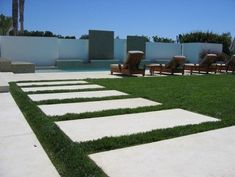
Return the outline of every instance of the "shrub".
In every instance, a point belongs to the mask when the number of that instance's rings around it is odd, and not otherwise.
[[[157,36],[152,36],[153,41],[156,42],[170,43],[173,43],[176,42],[172,39],[168,38],[160,37],[156,35]]]
[[[207,31],[209,32],[194,32],[183,34],[179,34],[178,38],[180,43],[198,42],[202,42],[202,43],[206,42],[211,43],[219,43],[223,44],[223,52],[227,54],[230,54],[230,47],[232,38],[230,33],[226,33],[218,34],[211,32]]]

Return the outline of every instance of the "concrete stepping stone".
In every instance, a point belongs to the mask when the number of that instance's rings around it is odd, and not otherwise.
[[[40,105],[39,107],[46,115],[50,116],[63,115],[69,113],[75,113],[80,114],[78,113],[92,112],[99,111],[116,109],[129,108],[135,108],[149,106],[160,105],[160,103],[159,103],[142,98],[130,98],[128,99],[118,99],[114,100],[94,101],[86,102],[74,103],[58,104],[44,105]]]
[[[97,165],[103,169],[107,176],[114,177],[155,177],[159,176],[164,177],[229,177],[235,176],[235,170],[234,166],[235,162],[235,126],[226,128],[200,133],[162,141],[146,144],[120,149],[104,152],[88,155]]]
[[[91,91],[77,92],[59,93],[60,94],[56,93],[36,94],[31,94],[27,95],[32,99],[30,100],[37,101],[42,101],[47,100],[60,99],[60,100],[64,99],[81,98],[99,98],[111,96],[119,96],[128,95],[128,94],[115,90],[100,90],[98,91]]]
[[[74,90],[89,89],[95,89],[104,88],[104,87],[99,85],[93,84],[89,85],[76,85],[60,86],[53,86],[37,87],[31,87],[23,88],[21,89],[25,92],[29,92],[44,91],[62,90]]]
[[[167,110],[141,113],[129,114],[113,116],[92,118],[93,119],[86,119],[66,121],[56,122],[56,123],[60,128],[62,130],[69,136],[71,140],[78,142],[82,142],[92,140],[96,140],[100,138],[106,137],[127,135],[154,130],[155,129],[168,128],[183,125],[194,124],[198,124],[203,122],[212,121],[218,121],[218,119],[213,118],[195,113],[188,111],[180,109],[170,109],[172,110]]]
[[[56,85],[71,84],[86,84],[89,82],[83,81],[51,81],[53,82],[49,81],[51,82],[33,82],[21,83],[17,83],[18,86],[32,86],[36,85],[34,86],[47,85]]]

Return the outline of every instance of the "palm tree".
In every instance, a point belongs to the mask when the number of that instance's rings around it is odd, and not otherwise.
[[[25,0],[19,0],[19,5],[20,17],[19,22],[20,20],[20,31],[22,35],[24,32],[24,6]]]
[[[16,36],[18,32],[18,0],[12,0],[12,13],[13,27],[13,35],[15,35]]]

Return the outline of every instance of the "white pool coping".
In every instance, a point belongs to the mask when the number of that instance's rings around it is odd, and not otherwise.
[[[137,133],[141,133],[150,131],[158,129],[171,128],[177,126],[187,125],[192,124],[197,124],[205,122],[209,122],[218,121],[218,119],[184,110],[180,109],[169,109],[171,110],[166,110],[150,112],[139,113],[111,116],[86,119],[77,120],[63,121],[55,122],[65,134],[72,140],[76,142],[82,142],[86,141],[95,140],[106,137],[116,137],[124,135],[129,135]]]
[[[234,166],[235,162],[235,126],[226,128],[200,133],[162,141],[146,144],[120,149],[88,155],[98,166],[102,168],[107,175],[111,177],[158,177],[156,176],[165,177],[231,177],[235,176],[235,170]]]
[[[61,116],[68,113],[73,113],[77,114],[81,113],[90,112],[102,111],[107,110],[118,109],[131,108],[129,109],[141,107],[150,106],[160,105],[161,103],[156,102],[142,98],[129,98],[127,99],[118,99],[112,100],[94,101],[75,103],[56,104],[44,105],[39,105],[38,107],[48,116],[57,116],[55,115]]]

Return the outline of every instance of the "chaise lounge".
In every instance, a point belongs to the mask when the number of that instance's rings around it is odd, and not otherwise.
[[[144,52],[140,51],[130,51],[129,50],[127,59],[124,64],[112,64],[110,65],[111,69],[111,74],[112,76],[114,72],[117,73],[119,73],[130,76],[130,75],[135,74],[142,74],[144,77],[145,73],[145,65],[143,69],[139,68],[140,63],[143,58],[144,54]]]
[[[166,64],[151,64],[146,66],[149,68],[151,76],[152,75],[154,75],[154,72],[157,71],[159,72],[159,74],[165,73],[169,73],[173,75],[175,73],[182,73],[183,76],[184,74],[184,64],[186,60],[186,57],[184,56],[175,56]]]
[[[190,70],[190,72],[191,76],[193,72],[199,72],[197,73],[206,72],[208,74],[209,72],[213,72],[216,73],[217,69],[215,62],[217,61],[217,55],[215,54],[206,54],[204,58],[203,58],[199,64],[185,64],[185,68],[186,70]]]
[[[233,55],[230,60],[229,60],[224,64],[218,64],[217,66],[217,70],[220,72],[222,72],[222,70],[226,72],[231,71],[233,74],[235,70],[235,55]]]

